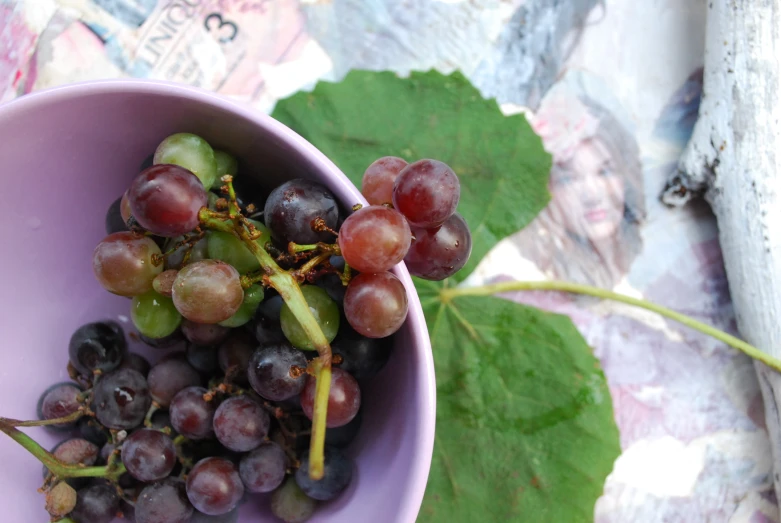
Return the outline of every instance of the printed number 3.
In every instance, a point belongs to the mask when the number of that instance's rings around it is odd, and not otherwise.
[[[211,33],[217,32],[224,35],[219,37],[219,43],[226,43],[234,40],[238,32],[238,26],[233,22],[224,20],[221,14],[217,13],[212,13],[206,17],[204,24],[205,28]],[[225,27],[231,28],[227,31],[221,31]],[[214,19],[218,23],[211,23]],[[229,31],[228,35],[224,34]]]

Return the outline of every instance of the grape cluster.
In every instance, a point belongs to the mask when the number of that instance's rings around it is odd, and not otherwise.
[[[353,480],[353,463],[344,450],[359,434],[362,422],[362,385],[380,372],[392,354],[393,336],[405,322],[408,306],[407,290],[390,269],[404,260],[413,275],[438,280],[456,273],[468,260],[472,240],[465,222],[455,211],[460,191],[458,178],[446,164],[426,159],[411,164],[394,157],[381,158],[364,175],[363,192],[370,204],[348,215],[324,185],[296,178],[271,190],[261,211],[232,186],[239,162],[195,135],[182,132],[162,140],[148,165],[110,207],[105,220],[107,235],[95,248],[92,265],[97,280],[107,291],[130,299],[130,317],[140,340],[162,354],[153,364],[142,355],[129,351],[124,329],[115,321],[97,321],[76,328],[69,343],[69,372],[74,381],[51,386],[38,402],[38,417],[70,436],[51,452],[62,462],[82,466],[105,466],[106,479],[69,478],[63,481],[46,471],[47,509],[54,518],[68,517],[79,523],[108,523],[119,513],[139,523],[182,523],[232,514],[250,493],[271,493],[271,510],[282,521],[307,521],[319,502],[337,498]],[[327,407],[323,478],[314,480],[309,473],[311,436],[318,379],[311,363],[319,348],[284,293],[271,279],[261,251],[291,276],[316,324],[331,347],[333,365]]]

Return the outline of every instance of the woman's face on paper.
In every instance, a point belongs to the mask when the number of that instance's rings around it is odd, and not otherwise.
[[[624,182],[623,173],[618,173],[607,149],[597,140],[587,140],[580,145],[572,157],[566,162],[555,166],[550,175],[550,188],[552,195],[551,210],[554,218],[570,232],[593,242],[603,240],[616,235],[621,225],[624,213]]]

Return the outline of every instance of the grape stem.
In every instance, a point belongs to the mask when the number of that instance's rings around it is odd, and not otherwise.
[[[314,244],[297,244],[293,242],[289,242],[288,247],[288,253],[292,255],[304,252],[316,250],[338,256],[341,256],[341,251],[338,244],[328,244],[321,242]]]
[[[503,292],[543,290],[550,291],[560,291],[591,296],[623,303],[640,308],[648,310],[675,321],[725,343],[781,373],[781,360],[771,356],[742,340],[723,331],[665,307],[648,301],[631,297],[596,287],[563,281],[512,281],[474,287],[465,287],[445,288],[440,291],[440,298],[446,303],[455,298],[463,296],[488,296]]]
[[[86,415],[91,415],[90,410],[83,407],[68,415],[58,418],[43,420],[27,421],[23,421],[7,418],[0,417],[0,423],[2,423],[12,427],[30,427],[45,426],[63,424],[68,424],[76,421]]]
[[[17,442],[41,462],[52,474],[60,479],[78,477],[102,477],[114,482],[118,481],[119,477],[127,471],[122,463],[115,463],[105,466],[86,467],[79,465],[71,465],[63,463],[34,440],[8,423],[3,417],[0,421],[0,430]]]
[[[234,234],[241,240],[257,259],[266,275],[264,279],[278,292],[293,314],[320,356],[314,360],[316,388],[313,417],[313,425],[310,449],[310,462],[309,475],[314,480],[322,479],[324,472],[324,452],[327,410],[331,381],[331,364],[332,354],[329,342],[321,330],[308,305],[295,278],[290,272],[283,270],[260,244],[255,239],[243,223],[232,220],[223,213],[217,213],[205,207],[199,211],[200,222],[207,228]],[[229,194],[232,188],[231,180],[226,180]]]

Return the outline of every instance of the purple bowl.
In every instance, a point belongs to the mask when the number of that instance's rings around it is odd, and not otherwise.
[[[3,171],[0,230],[5,254],[0,273],[3,300],[0,336],[3,346],[0,370],[0,415],[20,419],[35,419],[37,398],[50,383],[67,380],[67,345],[71,334],[80,324],[106,318],[118,319],[130,331],[128,300],[105,292],[93,277],[91,259],[96,244],[105,236],[104,219],[107,208],[122,193],[139,170],[139,166],[165,136],[184,131],[197,133],[219,148],[226,148],[251,166],[261,166],[265,177],[261,184],[270,188],[292,177],[308,177],[326,184],[347,208],[365,199],[343,173],[312,145],[273,118],[204,91],[184,86],[159,82],[124,80],[85,83],[50,89],[0,105],[0,155]],[[421,306],[407,270],[401,264],[393,270],[407,288],[411,299],[407,321],[396,337],[395,351],[385,369],[365,389],[363,429],[348,451],[355,459],[354,481],[339,498],[320,506],[312,522],[410,523],[416,520],[424,492],[432,456],[435,420],[435,383],[432,353]],[[35,491],[41,485],[40,464],[31,456],[5,436],[0,436],[0,487],[4,521],[44,521],[47,517],[42,496]],[[239,523],[272,521],[268,496],[252,496],[240,509]],[[42,428],[24,429],[49,449],[60,439]]]

